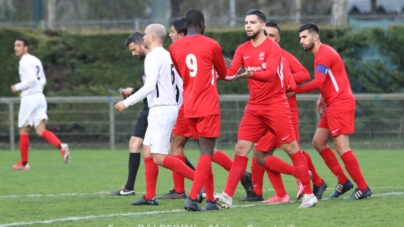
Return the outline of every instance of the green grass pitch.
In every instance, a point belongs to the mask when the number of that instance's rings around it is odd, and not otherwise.
[[[31,171],[14,171],[11,167],[19,158],[19,152],[0,151],[0,227],[12,226],[96,226],[115,227],[119,226],[152,227],[255,227],[356,226],[402,226],[404,222],[404,179],[403,168],[404,152],[388,150],[354,150],[365,177],[373,192],[373,197],[360,201],[346,201],[342,199],[326,200],[336,183],[336,179],[327,168],[318,154],[314,150],[309,151],[320,174],[329,186],[316,207],[305,209],[299,209],[300,202],[293,201],[289,204],[265,205],[258,203],[244,203],[237,200],[246,195],[240,184],[237,190],[233,203],[234,207],[230,209],[210,212],[184,212],[183,207],[184,200],[159,200],[159,206],[131,206],[130,202],[138,199],[144,194],[145,188],[143,162],[140,167],[135,187],[137,195],[128,197],[111,196],[107,193],[122,186],[126,181],[128,152],[124,150],[113,151],[101,150],[79,150],[71,149],[72,160],[65,166],[57,150],[34,150],[30,152]],[[159,195],[167,193],[172,187],[171,172],[161,167],[156,191]],[[228,173],[214,163],[215,189],[220,193],[224,188]],[[286,188],[292,200],[295,196],[297,188],[293,177],[283,175]],[[274,192],[266,176],[264,182],[264,198],[272,196]],[[185,150],[189,159],[196,165],[198,155],[198,150]],[[274,153],[290,163],[290,159],[281,151]],[[191,183],[186,179],[186,189],[188,193]],[[226,151],[233,159],[233,151]]]

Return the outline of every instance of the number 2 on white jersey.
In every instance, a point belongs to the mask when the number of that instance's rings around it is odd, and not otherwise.
[[[195,77],[197,74],[197,60],[195,55],[193,54],[188,54],[186,57],[186,64],[188,68],[190,71],[190,73],[189,73],[191,77]]]

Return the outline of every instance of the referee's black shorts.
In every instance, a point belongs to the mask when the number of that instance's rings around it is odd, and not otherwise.
[[[149,108],[146,106],[144,106],[138,118],[133,132],[132,135],[133,136],[144,139],[146,130],[148,126],[148,120]]]

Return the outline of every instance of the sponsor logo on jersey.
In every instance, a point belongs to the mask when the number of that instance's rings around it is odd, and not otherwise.
[[[261,71],[262,69],[262,67],[258,66],[248,66],[244,68],[246,69],[244,70],[249,71],[253,71],[253,72],[257,71]]]

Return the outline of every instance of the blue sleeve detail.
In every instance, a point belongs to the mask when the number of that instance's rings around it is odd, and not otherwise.
[[[325,74],[323,75],[327,75],[329,68],[324,65],[319,64],[316,69],[315,72],[319,72]]]

